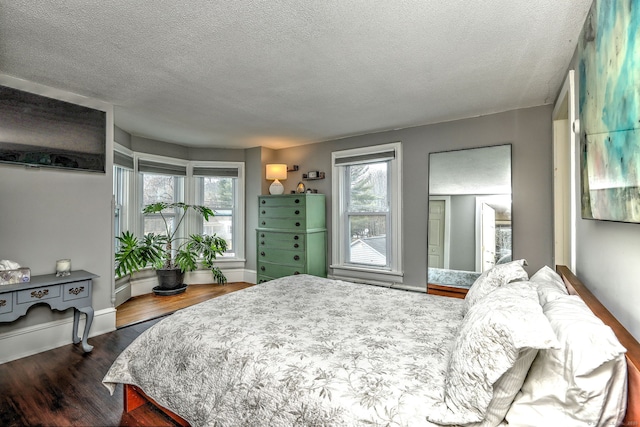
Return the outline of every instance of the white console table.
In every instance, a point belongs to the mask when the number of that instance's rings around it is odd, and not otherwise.
[[[31,282],[7,285],[0,285],[0,322],[12,322],[25,315],[30,307],[40,303],[47,303],[51,309],[63,311],[73,307],[74,315],[72,339],[74,344],[82,342],[82,347],[85,352],[89,352],[94,348],[86,342],[93,319],[94,311],[92,305],[92,279],[100,276],[79,269],[64,277],[56,277],[55,274],[32,276]],[[81,312],[87,316],[82,339],[78,336],[78,325]]]

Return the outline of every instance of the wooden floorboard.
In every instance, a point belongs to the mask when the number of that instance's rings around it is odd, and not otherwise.
[[[144,321],[152,319],[172,313],[180,309],[232,292],[252,286],[254,285],[246,282],[235,282],[223,285],[215,284],[207,284],[189,285],[185,292],[177,295],[167,296],[158,296],[154,294],[147,294],[134,297],[117,307],[116,318],[116,327],[118,328]]]
[[[223,285],[190,285],[191,292],[174,296],[150,298],[136,298],[144,304],[155,305],[157,310],[147,309],[141,310],[141,315],[157,317],[156,319],[142,322],[140,316],[130,326],[122,327],[113,332],[90,338],[89,343],[95,347],[91,353],[83,353],[81,346],[71,344],[0,365],[0,426],[176,426],[174,422],[161,412],[147,404],[127,414],[123,414],[122,386],[118,385],[112,397],[101,381],[115,359],[138,335],[158,321],[158,316],[165,315],[188,305],[251,286],[246,283]],[[135,312],[135,303],[128,304],[127,311]],[[204,295],[195,297],[201,286]],[[129,319],[136,319],[133,313]]]

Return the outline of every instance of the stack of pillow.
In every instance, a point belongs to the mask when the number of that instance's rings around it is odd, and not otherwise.
[[[471,287],[464,302],[464,318],[453,346],[445,384],[444,401],[427,417],[429,421],[444,425],[493,426],[501,425],[528,426],[615,426],[622,422],[626,408],[626,368],[625,351],[616,338],[612,330],[596,317],[578,296],[569,296],[560,277],[550,267],[544,267],[530,278],[524,269],[525,259],[495,266],[483,273]]]

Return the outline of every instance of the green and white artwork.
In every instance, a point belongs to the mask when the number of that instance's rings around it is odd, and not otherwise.
[[[579,104],[582,130],[581,141],[582,193],[582,217],[587,218],[628,222],[640,222],[640,0],[595,0],[584,25],[579,43],[579,71],[580,81]]]

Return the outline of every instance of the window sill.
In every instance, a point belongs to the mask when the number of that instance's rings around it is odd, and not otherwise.
[[[358,267],[347,265],[331,265],[330,268],[334,270],[331,278],[363,283],[367,283],[384,286],[392,286],[403,283],[403,272],[399,271],[375,269],[369,268]]]

